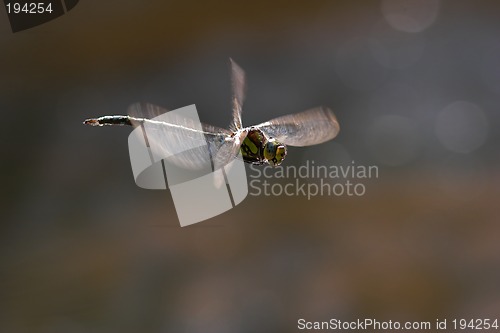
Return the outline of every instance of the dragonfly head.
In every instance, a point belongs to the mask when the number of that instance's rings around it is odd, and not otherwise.
[[[287,149],[285,145],[279,142],[275,139],[271,137],[266,143],[264,147],[264,156],[265,158],[271,166],[278,166],[282,163],[285,158],[287,153]]]

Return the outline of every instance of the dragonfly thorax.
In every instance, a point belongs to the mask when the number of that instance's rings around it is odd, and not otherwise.
[[[249,128],[246,136],[241,145],[241,153],[245,162],[259,165],[268,164],[273,166],[277,166],[281,164],[285,158],[287,153],[287,149],[285,145],[279,142],[274,138],[269,138],[259,129],[255,127]]]

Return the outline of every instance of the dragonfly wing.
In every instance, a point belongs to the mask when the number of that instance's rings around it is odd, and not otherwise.
[[[129,106],[127,112],[128,115],[133,117],[142,118],[152,119],[162,115],[170,111],[170,110],[153,104],[147,103],[136,103]]]
[[[231,73],[232,93],[233,94],[232,99],[233,118],[232,123],[230,128],[236,131],[237,130],[242,128],[242,122],[241,118],[242,108],[244,102],[246,89],[246,84],[245,73],[243,69],[230,58]]]
[[[225,166],[230,163],[233,159],[237,157],[240,151],[242,142],[246,136],[247,131],[238,131],[235,135],[230,137],[226,138],[224,143],[219,147],[217,152],[214,158],[214,169],[216,170]]]
[[[213,173],[217,175],[214,179],[214,184],[218,189],[224,184],[226,180],[223,175],[228,173],[230,169],[234,164],[230,164],[230,162],[237,157],[239,153],[241,148],[241,144],[246,136],[247,132],[246,130],[242,130],[235,133],[235,135],[230,137],[226,138],[224,144],[220,147],[215,156],[214,161],[214,170],[221,169],[223,173]]]
[[[294,146],[309,146],[325,142],[334,138],[339,133],[339,124],[333,112],[329,108],[323,107],[318,107],[300,113],[282,116],[256,126],[266,133],[269,137],[273,137],[284,144]]]
[[[185,117],[174,112],[167,112],[167,110],[155,105],[140,103],[130,107],[129,112],[135,116],[148,116],[156,114],[160,115],[152,119],[140,118],[136,118],[131,122],[136,126],[142,126],[145,131],[147,143],[153,154],[161,159],[166,158],[170,162],[182,168],[191,169],[195,170],[205,168],[211,164],[210,158],[215,155],[231,132],[211,125],[200,124],[198,120]]]

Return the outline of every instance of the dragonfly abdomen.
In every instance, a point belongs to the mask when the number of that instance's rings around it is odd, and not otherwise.
[[[121,115],[114,115],[112,116],[104,116],[97,118],[92,118],[84,120],[84,124],[94,126],[117,125],[122,126],[134,126],[134,122],[140,123],[144,121],[143,119],[134,118],[129,116]]]

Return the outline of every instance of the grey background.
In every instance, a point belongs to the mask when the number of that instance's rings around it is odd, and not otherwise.
[[[295,332],[298,318],[313,320],[375,318],[382,320],[434,320],[438,318],[494,318],[499,310],[500,247],[498,242],[500,62],[500,9],[497,1],[410,1],[401,6],[379,1],[314,1],[236,2],[122,1],[82,1],[66,15],[38,27],[12,35],[5,13],[0,15],[0,110],[2,117],[2,215],[0,249],[0,331],[13,332]],[[250,197],[230,212],[192,227],[179,228],[169,191],[145,191],[134,185],[127,148],[128,128],[90,128],[80,124],[86,117],[125,113],[129,105],[142,100],[173,109],[195,103],[202,121],[224,128],[230,120],[228,57],[232,57],[246,70],[249,88],[242,121],[248,125],[322,104],[334,109],[342,128],[336,140],[313,148],[290,148],[287,165],[300,165],[306,158],[325,163],[379,164],[380,178],[366,183],[368,193],[362,198],[338,197]],[[407,18],[406,27],[420,32],[401,31],[388,24],[395,13]]]

